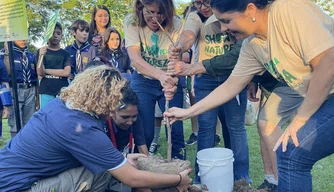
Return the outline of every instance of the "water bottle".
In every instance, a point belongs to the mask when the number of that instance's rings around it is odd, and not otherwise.
[[[6,86],[2,84],[1,87],[0,92],[0,96],[2,103],[3,106],[12,106],[13,104],[11,94],[9,90]]]

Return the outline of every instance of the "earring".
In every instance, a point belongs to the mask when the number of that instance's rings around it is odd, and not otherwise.
[[[252,22],[256,22],[256,18],[254,16],[252,19]]]

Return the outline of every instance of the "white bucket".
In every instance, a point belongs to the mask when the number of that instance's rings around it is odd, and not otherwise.
[[[197,162],[199,166],[199,171],[198,176],[200,176],[201,182],[202,192],[208,192],[206,191],[215,192],[229,192],[233,191],[234,176],[233,173],[233,163],[234,159],[232,150],[224,148],[210,148],[199,151],[197,154]]]

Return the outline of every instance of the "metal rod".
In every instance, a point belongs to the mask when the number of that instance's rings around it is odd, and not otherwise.
[[[8,42],[9,57],[11,76],[11,84],[13,96],[14,104],[14,108],[16,125],[17,133],[21,130],[21,125],[19,108],[18,95],[17,88],[16,73],[14,60],[13,49],[13,42],[11,41]]]

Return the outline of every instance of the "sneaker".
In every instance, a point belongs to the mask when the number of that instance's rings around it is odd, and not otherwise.
[[[197,143],[197,136],[193,133],[192,133],[189,138],[185,143],[185,145],[192,145],[196,143]]]
[[[270,183],[265,179],[263,183],[256,189],[260,189],[258,190],[262,189],[265,190],[269,192],[277,192],[277,185]]]
[[[215,134],[215,146],[217,147],[220,143],[221,139],[219,134]]]
[[[149,154],[152,155],[156,154],[158,148],[158,144],[156,143],[152,143],[149,149]]]

